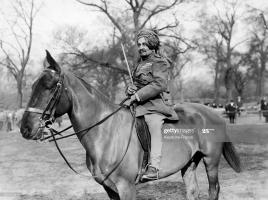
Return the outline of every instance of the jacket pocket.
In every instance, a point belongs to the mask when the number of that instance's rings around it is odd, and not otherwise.
[[[149,67],[145,68],[143,68],[139,70],[137,74],[136,74],[139,79],[149,82],[149,83],[153,81],[152,69]]]

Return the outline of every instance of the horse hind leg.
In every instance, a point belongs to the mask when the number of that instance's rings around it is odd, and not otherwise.
[[[209,200],[218,200],[219,196],[220,188],[218,177],[218,170],[219,160],[217,159],[216,161],[212,159],[209,157],[205,157],[204,160],[204,162],[208,179],[209,185],[209,192],[208,190],[209,196]]]
[[[196,176],[196,169],[198,164],[203,156],[203,154],[199,151],[195,153],[195,154],[185,167],[181,170],[182,177],[185,185],[186,187],[187,195],[187,199],[190,200],[198,200],[199,198],[199,190],[197,181]]]

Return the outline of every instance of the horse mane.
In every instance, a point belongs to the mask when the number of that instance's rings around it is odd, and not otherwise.
[[[89,93],[93,94],[93,90],[95,93],[96,94],[97,94],[99,98],[101,98],[108,103],[112,105],[114,105],[114,103],[109,100],[102,92],[96,89],[89,83],[87,81],[80,77],[75,75],[76,78],[78,78],[88,91]]]
[[[85,87],[91,94],[92,92],[92,86],[86,81],[82,78],[76,75],[75,74],[76,79],[77,77]]]

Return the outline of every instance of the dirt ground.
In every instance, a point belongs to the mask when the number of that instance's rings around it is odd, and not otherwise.
[[[18,131],[6,132],[1,131],[0,134],[0,200],[93,200],[109,199],[103,188],[99,185],[90,177],[84,177],[76,174],[70,170],[61,157],[53,143],[47,144],[42,144],[34,141],[30,141],[23,139]],[[219,174],[219,178],[221,187],[220,196],[220,200],[268,200],[268,126],[255,115],[239,117],[236,124],[227,126],[227,133],[236,141],[235,146],[241,158],[244,168],[242,173],[235,173],[229,166],[224,158],[221,159]],[[149,183],[143,184],[137,186],[138,200],[155,199],[173,200],[178,199],[185,200],[186,192],[180,173],[178,173],[165,179]],[[75,136],[72,138],[59,141],[59,145],[72,166],[83,175],[90,176],[85,164],[85,151]],[[200,190],[200,200],[208,199],[208,183],[203,163],[201,162],[198,167],[197,172],[197,177]],[[59,130],[68,125],[68,121],[64,120],[61,128],[56,123],[54,127]],[[64,134],[72,133],[71,131]]]

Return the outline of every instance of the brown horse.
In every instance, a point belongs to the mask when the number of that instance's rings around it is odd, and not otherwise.
[[[232,143],[224,141],[213,141],[205,134],[211,124],[216,126],[214,133],[217,138],[227,138],[224,127],[225,123],[223,119],[211,109],[202,105],[189,103],[176,106],[175,109],[181,121],[174,124],[167,122],[162,129],[169,130],[180,130],[184,129],[193,130],[197,125],[202,127],[202,131],[198,133],[194,132],[191,139],[186,139],[185,132],[181,131],[176,133],[176,137],[181,139],[171,142],[164,138],[161,162],[161,168],[159,174],[160,178],[164,178],[181,170],[184,182],[186,186],[188,199],[198,199],[199,192],[196,177],[196,168],[200,160],[203,159],[208,177],[209,185],[209,199],[218,199],[220,188],[218,178],[218,166],[222,153],[232,168],[237,172],[241,172],[240,162]],[[73,74],[60,68],[60,67],[47,51],[47,59],[49,66],[42,73],[38,79],[32,86],[32,93],[22,120],[21,131],[24,138],[28,139],[37,140],[43,137],[44,121],[51,117],[57,117],[67,113],[75,131],[82,130],[96,123],[120,107],[112,103],[99,92],[83,80],[77,77]],[[141,167],[144,152],[136,134],[131,135],[130,131],[132,123],[132,116],[127,108],[123,108],[103,123],[93,128],[82,137],[85,132],[76,134],[86,151],[86,160],[87,166],[92,175],[98,183],[102,184],[110,199],[132,200],[136,199],[136,190],[135,186],[138,181],[139,174]],[[54,96],[59,97],[56,101]]]

